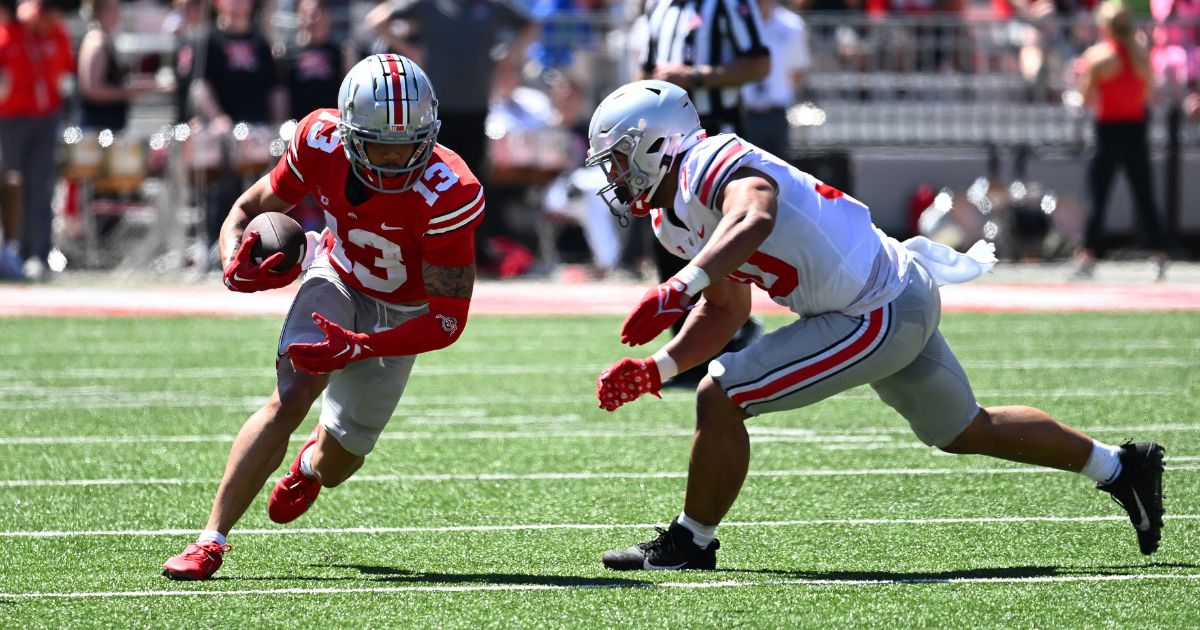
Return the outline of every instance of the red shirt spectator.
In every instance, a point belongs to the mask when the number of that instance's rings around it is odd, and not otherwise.
[[[57,113],[62,102],[59,84],[62,76],[73,71],[74,63],[70,39],[61,21],[41,14],[46,10],[33,3],[25,3],[18,10],[18,19],[0,24],[0,111],[0,117],[41,116]]]

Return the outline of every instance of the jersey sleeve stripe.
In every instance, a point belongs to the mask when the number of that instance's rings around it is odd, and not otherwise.
[[[483,200],[483,190],[481,186],[476,195],[471,201],[452,211],[434,217],[429,221],[430,226],[453,221],[462,215],[468,213],[478,204]]]
[[[485,205],[481,203],[475,211],[465,218],[454,224],[445,227],[427,230],[425,234],[431,236],[443,234],[464,228],[482,215]]]
[[[695,187],[693,190],[693,196],[699,196],[701,186],[705,179],[704,174],[712,164],[716,157],[728,146],[735,141],[732,137],[710,155],[702,167],[696,170],[695,173],[701,175],[695,181]]]
[[[741,158],[749,153],[749,149],[745,148],[729,162],[728,166],[723,172],[719,174],[715,182],[714,190],[718,190],[722,188],[737,168]],[[713,199],[715,202],[715,195]]]
[[[287,165],[295,177],[302,183],[306,182],[305,181],[299,170],[296,166],[291,153],[287,153],[285,157]]]
[[[732,168],[736,162],[734,158],[743,152],[744,146],[740,143],[730,141],[733,145],[723,150],[715,166],[705,174],[703,185],[698,198],[702,204],[709,206],[712,199],[711,194],[717,189],[716,183],[725,177],[727,170]]]

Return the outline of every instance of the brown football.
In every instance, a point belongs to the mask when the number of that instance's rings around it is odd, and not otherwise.
[[[261,236],[251,250],[252,261],[258,264],[275,253],[280,252],[284,254],[283,260],[272,271],[276,273],[286,272],[303,260],[305,254],[306,240],[303,228],[293,219],[283,213],[267,212],[253,218],[246,227],[246,231],[257,231]]]

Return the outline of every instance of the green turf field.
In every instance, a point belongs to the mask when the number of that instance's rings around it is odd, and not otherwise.
[[[158,568],[203,526],[233,434],[271,390],[277,319],[0,319],[0,626],[347,627],[413,626],[864,627],[995,627],[1200,627],[1200,313],[1073,315],[946,315],[942,329],[967,369],[982,404],[1034,404],[1112,444],[1130,438],[1158,440],[1167,446],[1167,519],[1161,551],[1150,560],[1140,555],[1124,512],[1081,477],[981,458],[945,456],[919,445],[898,416],[861,388],[807,409],[753,420],[751,477],[720,533],[719,572],[609,573],[598,562],[602,551],[647,539],[681,508],[692,422],[692,395],[675,391],[605,414],[594,405],[594,374],[620,355],[616,318],[474,318],[461,342],[421,359],[393,423],[355,480],[324,493],[309,513],[288,527],[267,520],[265,489],[229,540],[234,548],[214,581],[182,584],[161,578]],[[316,419],[315,411],[296,437],[285,466]]]

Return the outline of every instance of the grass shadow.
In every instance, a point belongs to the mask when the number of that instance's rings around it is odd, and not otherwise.
[[[963,580],[1009,579],[1117,575],[1127,574],[1129,570],[1179,568],[1196,569],[1197,565],[1186,563],[1148,563],[1140,565],[1080,566],[1076,567],[1046,566],[994,567],[973,568],[939,571],[885,571],[881,570],[849,571],[845,570],[821,571],[763,569],[720,569],[732,573],[756,574],[774,576],[780,579],[858,582],[869,581],[904,583],[946,583]]]
[[[331,565],[313,565],[331,568],[352,569],[359,571],[361,575],[373,582],[425,584],[489,584],[512,585],[538,585],[568,587],[591,587],[600,588],[653,586],[654,582],[647,580],[621,578],[501,573],[450,573],[411,571],[394,567],[385,566],[350,564],[335,564]]]
[[[765,575],[792,580],[810,580],[855,582],[872,581],[902,583],[940,583],[961,580],[1031,578],[1071,575],[1073,573],[1063,573],[1061,567],[1053,566],[1027,566],[1025,567],[1009,567],[975,568],[941,571],[889,571],[877,570],[855,571],[842,570],[830,571],[781,570],[773,569],[720,569],[728,572]]]

